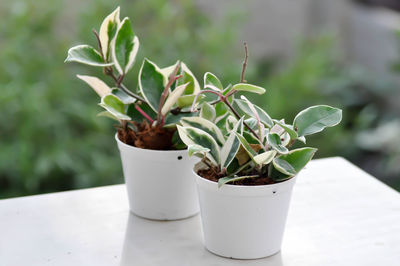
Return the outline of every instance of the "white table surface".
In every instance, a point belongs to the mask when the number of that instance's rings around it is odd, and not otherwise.
[[[222,265],[327,266],[331,265],[372,266],[400,266],[400,194],[388,187],[342,158],[330,158],[312,161],[300,175],[294,189],[283,245],[281,252],[269,258],[248,261],[224,259],[210,253],[203,247],[200,219],[199,215],[185,220],[170,222],[148,221],[129,213],[127,198],[124,185],[120,185],[2,200],[0,202],[0,266],[67,265],[101,266],[106,265],[136,265],[140,266],[153,265],[173,266],[188,265]]]

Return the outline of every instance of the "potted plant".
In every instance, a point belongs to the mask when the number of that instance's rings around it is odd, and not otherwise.
[[[207,113],[202,110],[200,117],[184,118],[178,126],[179,135],[188,148],[188,154],[200,157],[201,161],[195,166],[196,180],[199,198],[205,245],[208,250],[223,257],[242,259],[253,259],[269,256],[280,251],[281,245],[292,189],[297,175],[306,165],[316,152],[315,148],[308,147],[291,149],[292,145],[298,141],[306,143],[305,137],[337,124],[341,121],[342,113],[339,109],[324,105],[314,106],[301,111],[295,118],[292,124],[286,123],[284,119],[274,120],[261,108],[255,105],[246,98],[234,99],[236,92],[244,88],[248,91],[263,94],[265,89],[244,83],[244,64],[241,83],[223,88],[218,78],[209,72],[204,75],[205,89],[199,93],[211,93],[217,95],[217,99],[209,104],[217,104],[214,112]]]
[[[142,217],[160,220],[170,220],[186,218],[198,213],[198,202],[192,169],[193,159],[188,158],[185,145],[181,142],[176,131],[176,125],[182,117],[196,115],[189,110],[196,95],[200,90],[200,86],[194,75],[183,62],[177,62],[173,65],[161,68],[148,59],[144,59],[138,74],[138,92],[131,91],[123,83],[124,79],[133,65],[139,48],[139,40],[132,30],[129,18],[120,19],[119,7],[105,18],[100,27],[99,33],[93,31],[97,41],[98,49],[88,45],[80,45],[70,48],[65,62],[76,62],[102,68],[105,75],[113,82],[112,86],[107,85],[104,81],[96,77],[84,75],[76,75],[94,89],[101,99],[99,105],[106,109],[98,115],[109,117],[118,121],[117,132],[115,139],[119,147],[131,211]]]

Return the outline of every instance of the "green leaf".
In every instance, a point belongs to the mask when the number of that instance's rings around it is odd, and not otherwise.
[[[177,101],[179,97],[183,94],[189,83],[186,83],[176,87],[173,91],[169,93],[168,97],[163,106],[161,112],[161,114],[165,116],[170,110]]]
[[[294,130],[292,125],[288,125],[283,122],[278,120],[274,120],[274,122],[284,129],[289,135],[290,137],[290,139],[294,140],[298,138],[298,135],[296,131]]]
[[[168,113],[165,118],[165,123],[164,127],[169,127],[167,128],[175,127],[177,123],[178,124],[180,123],[181,119],[188,117],[193,117],[197,115],[198,114],[194,112],[192,113],[180,113],[175,115],[171,113]]]
[[[101,99],[101,103],[99,105],[106,109],[110,113],[117,118],[121,120],[131,120],[131,118],[125,114],[125,107],[123,103],[119,98],[112,94],[110,94],[105,96]]]
[[[138,83],[140,92],[155,112],[158,112],[158,108],[160,103],[161,96],[163,92],[164,88],[164,75],[160,71],[159,67],[154,63],[145,58],[139,72],[139,79]]]
[[[201,117],[210,121],[214,122],[215,118],[216,118],[216,114],[215,110],[209,103],[205,102],[201,105],[200,116]]]
[[[217,102],[219,103],[215,104],[216,117],[218,117],[216,118],[220,117],[224,116],[227,113],[229,109],[228,108],[225,104],[226,103],[221,102]]]
[[[295,117],[294,122],[294,128],[297,129],[298,136],[304,136],[309,135],[320,132],[326,127],[331,127],[339,124],[342,118],[342,112],[340,109],[332,107],[325,105],[319,105],[317,106],[310,107],[302,111]]]
[[[235,132],[235,134],[239,140],[241,144],[248,154],[251,159],[254,160],[254,158],[257,154],[250,145],[244,137],[239,134]]]
[[[274,158],[277,152],[275,150],[272,150],[259,154],[254,157],[254,162],[259,165],[266,165],[270,163]]]
[[[118,121],[120,120],[109,112],[107,111],[103,111],[99,113],[98,112],[97,116],[102,117],[107,117],[117,121]]]
[[[212,136],[218,143],[218,144],[222,146],[225,141],[224,137],[220,129],[213,123],[201,117],[186,117],[181,120],[181,124],[186,127],[193,127],[198,128],[206,132]]]
[[[112,91],[110,87],[108,87],[108,85],[101,80],[99,78],[90,76],[82,75],[77,75],[77,77],[85,82],[101,97],[103,97],[111,93]]]
[[[307,147],[293,150],[288,153],[289,154],[282,155],[278,157],[273,160],[273,164],[275,169],[284,174],[289,176],[293,176],[300,172],[312,158],[317,150],[318,149],[312,148]]]
[[[192,106],[194,100],[196,95],[192,95],[194,94],[190,95],[183,95],[178,98],[177,103],[178,107],[182,108]],[[206,96],[202,94],[198,96],[196,102],[197,103],[199,102],[206,97]]]
[[[154,121],[157,115],[154,111],[148,104],[141,102],[140,103],[130,104],[127,111],[128,116],[130,116],[132,120],[136,122],[141,123],[145,120],[147,121],[147,119],[134,107],[137,105],[148,115],[149,115]]]
[[[255,178],[259,176],[257,175],[250,175],[246,176],[242,176],[228,177],[220,178],[218,181],[218,187],[220,187],[225,184],[232,182],[241,180],[249,178]]]
[[[124,18],[119,27],[115,37],[114,42],[111,46],[112,46],[112,54],[114,63],[116,68],[121,75],[126,74],[133,65],[139,48],[139,39],[135,35],[132,29],[131,24],[129,18]]]
[[[110,48],[110,44],[114,37],[116,33],[120,23],[120,7],[117,7],[113,12],[104,19],[100,27],[99,33],[99,37],[102,48],[102,52],[106,59],[110,58],[109,57],[110,51],[109,46]]]
[[[136,102],[136,99],[132,97],[125,92],[121,89],[117,88],[115,88],[112,90],[112,94],[116,95],[124,104],[128,105]]]
[[[202,158],[203,157],[204,157],[206,153],[210,152],[210,149],[196,144],[193,144],[188,146],[188,153],[189,157],[194,156],[192,155],[200,154]]]
[[[243,124],[243,118],[236,123],[236,124],[233,128],[228,138],[224,144],[221,150],[221,165],[223,169],[227,169],[234,159],[239,150],[240,146],[240,142],[236,135],[236,134],[239,129]]]
[[[179,73],[183,76],[181,78],[177,80],[177,86],[184,84],[188,82],[189,82],[189,84],[184,94],[187,95],[194,94],[198,94],[196,93],[200,92],[200,86],[197,80],[193,74],[186,65],[185,63],[181,62],[181,73]]]
[[[261,87],[250,84],[244,83],[238,83],[240,84],[235,84],[233,87],[234,90],[239,91],[250,92],[252,93],[263,94],[265,93],[265,89]]]
[[[220,81],[215,75],[209,72],[206,72],[204,76],[204,88],[208,88],[217,91],[222,91],[223,89],[222,83]]]
[[[262,109],[256,105],[253,104],[259,116],[261,122],[265,125],[270,128],[274,125],[273,121],[267,113]],[[253,117],[253,112],[252,112],[250,107],[246,101],[241,99],[235,99],[234,102],[242,112],[251,117]]]
[[[114,64],[112,63],[106,63],[103,59],[98,51],[97,51],[92,47],[88,45],[79,45],[69,49],[67,59],[66,57],[65,62],[76,62],[88,65],[101,67],[110,66]]]
[[[210,152],[206,155],[208,159],[216,165],[220,162],[220,149],[216,141],[211,135],[204,131],[200,129],[192,127],[184,127],[177,125],[178,132],[181,139],[187,146],[195,144],[199,145],[210,150]]]
[[[285,154],[289,152],[287,148],[282,145],[282,143],[281,139],[279,135],[275,133],[269,133],[267,136],[267,140],[269,144],[273,149],[282,154]]]

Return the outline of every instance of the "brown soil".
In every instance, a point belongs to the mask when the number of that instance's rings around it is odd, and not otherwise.
[[[128,127],[118,127],[118,138],[123,142],[129,145],[134,146],[139,148],[155,150],[176,150],[173,146],[172,139],[175,129],[168,129],[161,127],[152,127],[149,123],[145,122],[141,123],[137,123],[133,122],[134,126],[138,129],[135,131]]]
[[[271,178],[267,176],[260,176],[262,177],[252,178],[248,178],[228,183],[229,184],[234,185],[251,186],[266,185],[271,184],[278,183]],[[202,169],[198,170],[197,174],[204,178],[209,180],[211,181],[218,182],[218,179],[224,177],[224,175],[218,174],[218,169],[209,168],[207,169]],[[255,175],[258,173],[254,172],[256,173],[251,173],[247,175]]]

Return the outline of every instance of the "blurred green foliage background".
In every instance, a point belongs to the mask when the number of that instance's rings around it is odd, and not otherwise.
[[[180,59],[185,61],[201,82],[204,71],[210,71],[221,77],[225,84],[239,79],[243,54],[238,32],[246,17],[242,11],[233,9],[217,23],[212,23],[209,18],[198,9],[191,0],[168,1],[164,0],[134,1],[86,1],[77,5],[64,0],[7,0],[0,3],[0,13],[3,22],[0,27],[0,198],[10,197],[112,184],[123,182],[122,171],[118,151],[113,139],[114,133],[113,122],[96,116],[100,109],[97,105],[99,99],[89,87],[75,77],[77,73],[101,76],[101,72],[75,64],[63,64],[68,48],[79,43],[96,44],[90,29],[99,27],[103,18],[118,5],[122,7],[121,16],[130,16],[141,43],[138,62],[146,56],[161,66],[169,65]],[[255,100],[274,117],[292,120],[297,112],[310,105],[325,103],[344,108],[344,121],[340,126],[327,130],[325,134],[310,138],[309,144],[319,147],[318,157],[335,156],[344,156],[398,189],[400,185],[396,178],[399,174],[400,148],[393,148],[393,141],[399,141],[394,136],[386,134],[383,141],[376,143],[376,136],[381,139],[386,127],[400,127],[397,113],[385,109],[385,96],[397,87],[389,81],[376,78],[361,68],[341,64],[333,36],[322,35],[306,38],[298,43],[296,57],[288,64],[281,64],[279,58],[252,58],[250,42],[250,60],[246,79],[250,82],[268,88],[268,94]],[[136,76],[131,74],[126,81],[129,88],[136,88]],[[131,72],[136,73],[139,63]]]

